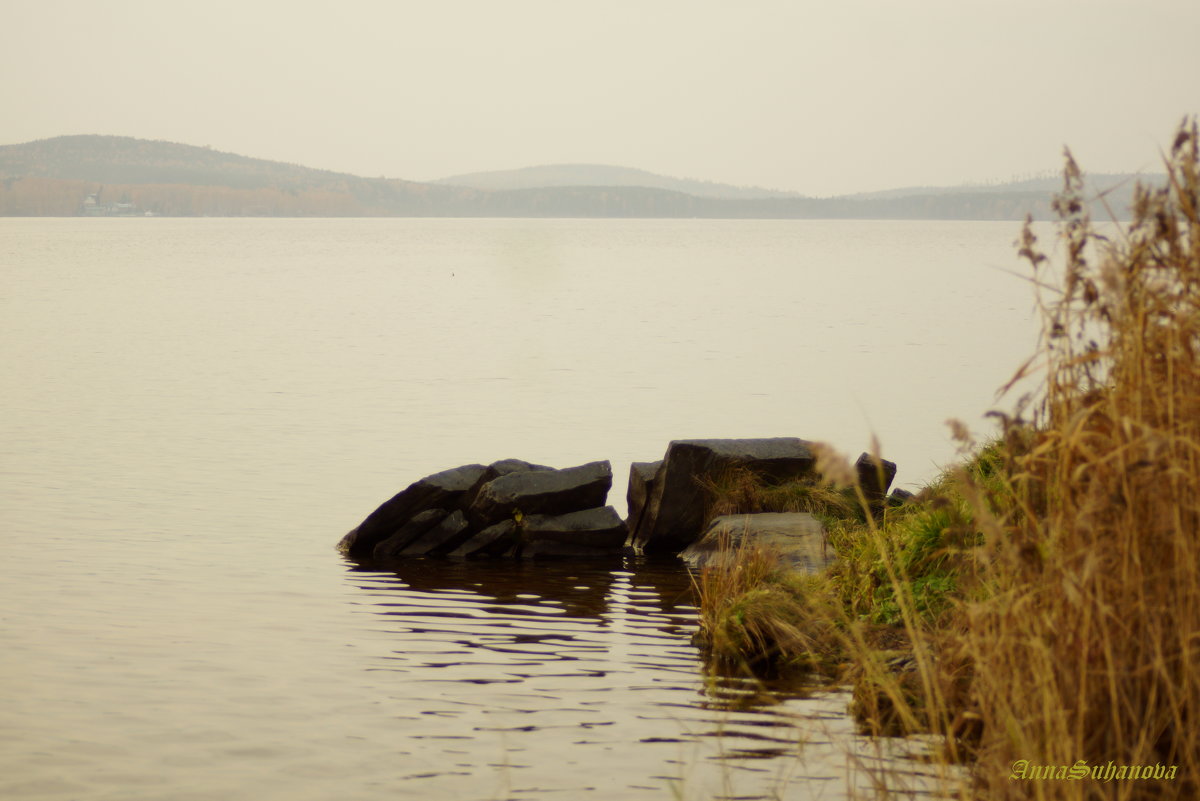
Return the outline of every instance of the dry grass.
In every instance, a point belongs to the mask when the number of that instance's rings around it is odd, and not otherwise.
[[[722,667],[742,673],[772,673],[793,668],[829,672],[842,653],[830,594],[819,587],[820,577],[797,574],[785,569],[776,552],[744,540],[736,547],[726,543],[722,550],[733,550],[733,559],[716,560],[694,578],[701,611],[699,640],[713,660]]]
[[[1094,230],[1081,197],[1081,174],[1068,156],[1065,191],[1055,205],[1061,217],[1062,263],[1053,268],[1027,225],[1020,253],[1032,266],[1045,323],[1041,349],[1019,375],[1041,375],[1043,389],[1013,417],[1002,417],[1002,441],[988,470],[961,471],[950,499],[931,493],[924,503],[878,523],[866,515],[860,527],[847,527],[838,552],[852,564],[808,589],[835,602],[805,598],[781,621],[764,622],[746,616],[763,610],[746,603],[736,632],[713,616],[709,635],[775,649],[822,653],[813,640],[852,656],[858,669],[860,712],[874,731],[925,729],[945,736],[947,761],[969,758],[973,767],[972,797],[986,799],[1200,799],[1200,361],[1200,172],[1195,121],[1181,127],[1168,161],[1169,183],[1164,190],[1138,190],[1134,220],[1118,236],[1105,239]],[[1174,779],[1109,780],[1093,778],[1029,780],[1011,778],[1017,761],[1054,766],[1177,766]],[[750,566],[744,575],[701,576],[702,613],[726,611],[765,582],[779,582],[765,566]],[[878,588],[885,587],[890,619],[903,627],[912,649],[899,670],[863,621],[879,611]],[[957,579],[969,565],[970,580],[947,588],[944,609],[923,609],[917,580],[945,557],[957,560]]]
[[[746,467],[733,467],[700,482],[709,499],[706,511],[706,522],[723,515],[768,512],[808,512],[828,523],[838,519],[862,519],[861,507],[853,488],[837,488],[816,479],[799,479],[782,482],[771,482]]]
[[[1010,476],[1020,513],[987,517],[990,598],[962,607],[963,629],[953,643],[956,655],[971,664],[970,705],[979,722],[977,775],[984,798],[1194,798],[1200,796],[1200,466],[1200,172],[1197,168],[1197,131],[1194,123],[1181,129],[1169,162],[1170,188],[1139,192],[1133,222],[1118,240],[1103,240],[1094,232],[1081,201],[1079,170],[1068,160],[1066,190],[1058,202],[1067,257],[1062,275],[1045,283],[1043,359],[1045,393],[1029,421],[1006,420],[1006,433],[1020,444]],[[1009,779],[1013,762],[1023,759],[1035,764],[1176,765],[1179,773],[1174,781],[1024,781]],[[1039,275],[1047,263],[1027,228],[1022,253]]]

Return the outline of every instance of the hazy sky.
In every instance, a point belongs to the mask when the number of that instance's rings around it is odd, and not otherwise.
[[[716,2],[700,0],[441,0],[370,2],[115,0],[0,0],[0,145],[81,132],[167,140],[364,175],[422,180],[471,171],[568,162],[617,164],[676,176],[828,194],[913,185],[988,181],[1057,170],[1066,143],[1090,172],[1157,170],[1159,153],[1181,116],[1200,112],[1200,3],[1195,0],[816,0]]]

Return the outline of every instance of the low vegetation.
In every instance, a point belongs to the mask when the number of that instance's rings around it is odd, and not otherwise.
[[[1040,351],[1017,375],[1038,380],[1041,387],[1000,420],[999,436],[909,501],[876,517],[825,511],[839,565],[822,576],[799,579],[772,569],[770,559],[748,550],[742,565],[700,575],[704,640],[715,654],[752,669],[763,662],[817,669],[856,685],[856,710],[866,728],[876,732],[928,731],[942,736],[945,760],[970,763],[971,797],[991,799],[1187,799],[1200,797],[1200,353],[1200,176],[1196,122],[1181,126],[1168,159],[1168,186],[1138,190],[1132,222],[1114,237],[1098,234],[1081,197],[1082,178],[1070,156],[1056,210],[1060,216],[1061,264],[1050,261],[1026,225],[1019,253],[1031,266],[1045,323]]]

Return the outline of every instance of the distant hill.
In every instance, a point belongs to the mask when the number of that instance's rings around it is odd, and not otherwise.
[[[928,186],[908,187],[854,194],[846,197],[869,199],[939,195],[1012,193],[1035,192],[1051,195],[1062,190],[1064,181],[1060,175],[989,184],[968,184],[957,186]],[[1101,173],[1085,174],[1084,195],[1095,198],[1102,194],[1128,195],[1138,181],[1149,185],[1162,186],[1166,179],[1165,174]]]
[[[179,184],[223,186],[254,189],[267,187],[296,188],[311,186],[329,186],[338,180],[337,174],[278,162],[261,160],[189,145],[114,136],[79,135],[59,137],[22,144],[0,147],[0,174],[90,181],[106,183]]]
[[[561,165],[451,178],[438,183],[368,178],[236,155],[188,145],[113,136],[81,135],[0,147],[0,216],[149,215],[184,216],[366,216],[740,218],[785,219],[789,218],[1019,220],[1030,214],[1040,220],[1050,216],[1050,198],[1058,182],[951,188],[915,188],[830,198],[814,198],[780,192],[669,178],[640,170],[594,165]],[[1097,185],[1121,185],[1109,202],[1118,217],[1126,215],[1132,176],[1097,176]]]
[[[800,193],[669,177],[634,168],[592,164],[558,164],[528,167],[519,169],[462,174],[436,180],[434,184],[465,187],[489,191],[519,190],[564,187],[632,187],[662,189],[698,197],[728,199],[750,199],[800,197]]]
[[[151,213],[178,216],[365,216],[427,214],[463,193],[458,190],[405,181],[366,178],[242,156],[189,145],[114,136],[82,135],[58,137],[19,145],[0,146],[0,214],[40,214],[59,215],[80,213],[88,196],[94,196],[103,209],[118,203]]]

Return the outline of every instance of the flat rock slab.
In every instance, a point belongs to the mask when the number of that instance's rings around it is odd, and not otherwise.
[[[612,483],[611,464],[607,461],[599,461],[560,470],[531,470],[514,472],[500,476],[483,485],[468,511],[468,517],[476,528],[482,528],[508,518],[519,512],[523,515],[556,515],[603,506]]]
[[[528,462],[519,459],[511,458],[497,461],[489,464],[483,473],[461,499],[459,507],[467,511],[472,506],[484,486],[497,478],[514,473],[540,470],[545,471],[556,470],[552,467]]]
[[[625,544],[628,534],[627,527],[613,507],[607,506],[557,516],[531,515],[524,518],[521,523],[523,542],[525,546],[521,554],[526,556],[526,551],[551,550],[560,555],[573,548],[578,549],[581,554],[589,555],[598,550],[606,551],[610,554],[618,552]]]
[[[760,546],[777,552],[784,562],[795,569],[807,572],[819,572],[833,562],[834,554],[827,544],[825,529],[819,520],[809,513],[760,513],[754,514],[721,516],[713,520],[701,538],[680,553],[680,557],[692,568],[700,568],[734,558],[733,553],[741,546]]]

